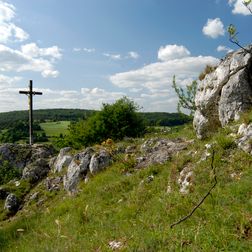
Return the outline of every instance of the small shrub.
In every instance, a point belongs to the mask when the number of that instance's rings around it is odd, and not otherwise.
[[[252,123],[252,110],[251,110],[247,112],[246,112],[241,115],[241,121],[247,125],[250,125],[248,124]]]
[[[216,141],[219,146],[223,149],[225,150],[230,149],[235,147],[236,145],[234,141],[235,140],[230,137],[223,135],[219,135],[218,137],[217,135]]]
[[[4,164],[0,165],[0,185],[5,184],[11,180],[15,178],[20,178],[21,176],[21,171],[18,169],[10,165],[11,164],[7,161],[3,161],[3,163]]]
[[[199,77],[198,77],[201,82],[205,77],[206,75],[214,71],[216,71],[214,70],[218,67],[216,66],[206,65],[205,70],[204,68],[203,72],[200,73]]]

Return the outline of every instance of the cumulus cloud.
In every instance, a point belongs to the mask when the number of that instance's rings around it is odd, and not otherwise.
[[[219,45],[216,50],[219,52],[223,52],[221,51],[225,52],[229,52],[228,53],[233,51],[234,50],[226,46],[220,45]]]
[[[233,10],[232,8],[232,13],[235,14],[247,15],[251,15],[251,13],[248,8],[243,4],[244,0],[229,0],[229,5],[232,6]],[[252,8],[252,3],[251,2],[248,6],[251,10]]]
[[[171,83],[173,75],[175,75],[182,79],[193,78],[197,78],[198,74],[202,71],[205,65],[209,64],[213,65],[217,63],[219,59],[209,56],[199,56],[195,57],[188,57],[181,59],[175,59],[163,62],[158,62],[147,65],[139,69],[127,72],[119,73],[113,75],[109,78],[112,83],[117,86],[123,88],[139,88],[144,87],[148,89],[157,88],[163,88]]]
[[[32,58],[33,57],[42,57],[47,56],[52,59],[59,59],[62,57],[61,50],[58,46],[54,46],[46,48],[40,48],[35,44],[37,43],[30,43],[21,46],[21,52],[25,55]]]
[[[39,48],[34,44],[29,44],[27,45],[21,46],[21,50],[15,50],[3,45],[0,45],[0,71],[4,72],[13,71],[17,72],[28,71],[40,72],[43,77],[57,77],[59,73],[58,71],[54,69],[54,59],[57,59],[61,57],[60,51],[58,47],[44,48]],[[48,56],[49,59],[42,58],[41,56]]]
[[[27,39],[28,39],[29,35],[21,28],[16,25],[12,22],[15,16],[15,7],[11,4],[1,1],[0,2],[0,42],[2,43],[6,43],[10,41],[21,41],[21,42]]]
[[[177,97],[172,87],[173,76],[176,75],[176,81],[179,86],[184,87],[188,84],[197,79],[199,74],[207,64],[212,65],[216,65],[219,61],[218,59],[211,56],[192,56],[188,49],[183,46],[172,45],[163,46],[161,55],[159,49],[158,54],[159,61],[142,67],[138,69],[126,72],[117,73],[109,77],[110,82],[118,87],[126,89],[134,96],[134,100],[142,106],[148,111],[176,111]],[[171,48],[175,49],[173,53]]]
[[[98,104],[114,102],[116,100],[125,96],[125,93],[119,92],[111,92],[95,87],[97,88],[81,88],[81,93],[86,101],[97,104],[97,100],[98,102]]]
[[[184,46],[180,46],[173,44],[175,45],[168,45],[160,47],[159,51],[158,52],[158,59],[162,61],[167,61],[175,59],[183,58],[189,56],[190,54],[189,50],[185,47]]]
[[[207,23],[205,25],[202,30],[205,35],[210,37],[214,39],[225,34],[224,26],[220,18],[216,18],[214,19],[208,19]]]

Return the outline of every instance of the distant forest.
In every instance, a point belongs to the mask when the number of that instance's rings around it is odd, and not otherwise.
[[[41,110],[34,110],[34,121],[37,121],[39,123],[49,121],[75,121],[82,120],[87,118],[95,112],[95,110],[73,109],[45,109]],[[191,117],[184,114],[178,113],[153,112],[147,112],[145,113],[141,113],[146,120],[147,126],[175,126],[184,124],[191,121]],[[28,120],[28,111],[14,111],[8,112],[0,113],[0,130],[7,129],[13,126],[13,123],[20,121],[24,121]]]

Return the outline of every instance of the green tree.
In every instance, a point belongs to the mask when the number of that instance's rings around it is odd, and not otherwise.
[[[177,86],[175,76],[174,74],[173,78],[173,82],[172,86],[174,89],[179,99],[177,106],[177,109],[180,114],[181,112],[181,108],[188,109],[190,112],[191,117],[194,113],[196,109],[195,101],[195,97],[197,89],[197,81],[193,81],[192,83],[187,85],[185,90],[180,87]]]
[[[237,36],[238,34],[237,30],[235,26],[236,25],[230,24],[227,29],[229,36],[229,41],[234,44],[235,44],[239,47],[241,48],[248,53],[251,53],[251,51],[249,51],[240,44]],[[249,5],[252,1],[252,0],[245,0],[242,2],[243,4],[250,12],[252,15],[252,10]]]
[[[120,140],[126,137],[136,137],[144,135],[146,126],[143,117],[138,113],[139,107],[132,101],[126,97],[117,100],[114,104],[103,104],[101,111],[95,113],[86,120],[87,121],[82,120],[76,123],[72,123],[69,128],[69,134],[65,140],[67,144],[77,148],[90,145],[96,143],[100,143],[105,140],[109,138],[116,140]]]

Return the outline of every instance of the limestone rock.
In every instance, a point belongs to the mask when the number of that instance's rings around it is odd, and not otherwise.
[[[29,164],[24,168],[22,176],[23,179],[27,179],[31,182],[34,183],[40,180],[45,177],[48,173],[50,169],[48,164],[47,160],[43,159],[44,158],[40,158],[33,162],[34,163]]]
[[[108,166],[110,164],[111,160],[111,156],[104,148],[97,153],[95,153],[92,157],[90,161],[90,166],[89,168],[91,173],[94,174],[102,170]]]
[[[184,167],[180,173],[178,180],[178,183],[180,187],[180,193],[184,194],[188,194],[190,191],[193,181],[194,172],[193,171],[191,168],[186,166],[187,167]]]
[[[68,167],[66,176],[64,176],[64,182],[63,180],[65,190],[72,192],[76,191],[77,186],[80,180],[81,179],[85,179],[86,176],[89,170],[90,161],[94,151],[92,148],[86,148],[84,152],[76,154]]]
[[[203,81],[200,82],[196,95],[195,100],[196,107],[197,109],[195,113],[193,122],[198,138],[203,138],[207,137],[209,133],[215,130],[220,126],[224,126],[231,121],[239,119],[239,114],[252,107],[252,54],[241,49],[227,55],[225,59],[220,62],[215,71],[206,75]],[[252,45],[249,45],[246,49],[252,51]]]
[[[54,178],[49,178],[47,177],[45,181],[45,185],[47,190],[50,191],[59,191],[61,187],[61,185],[63,181],[63,177],[59,176]]]
[[[248,125],[244,124],[240,125],[238,132],[238,133],[240,136],[236,142],[237,142],[239,148],[252,155],[252,123],[251,123]]]
[[[172,155],[179,152],[180,151],[186,149],[188,145],[192,143],[191,141],[186,141],[182,139],[178,139],[172,140],[168,139],[164,139],[152,138],[154,139],[149,139],[143,143],[141,147],[140,148],[143,152],[141,157],[136,157],[137,164],[136,168],[141,168],[149,166],[155,164],[162,164],[171,159]]]
[[[5,201],[4,208],[5,209],[10,212],[13,213],[14,213],[18,210],[19,206],[19,203],[17,197],[16,198],[15,194],[12,194],[12,193],[8,195]]]
[[[70,153],[70,151],[73,149],[70,147],[66,147],[61,149],[56,159],[54,165],[53,163],[54,168],[54,172],[61,172],[64,167],[68,167],[72,160],[73,160],[73,156]]]
[[[24,144],[14,144],[6,143],[8,144],[4,144],[0,145],[0,166],[5,161],[9,161],[10,165],[21,170],[23,170],[25,166],[33,162],[37,159],[42,158],[49,158],[55,152],[52,146],[46,145],[40,145],[36,144],[31,146],[32,145]]]

